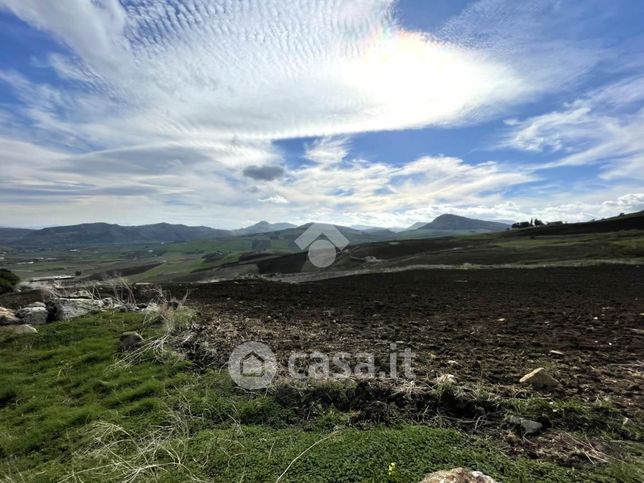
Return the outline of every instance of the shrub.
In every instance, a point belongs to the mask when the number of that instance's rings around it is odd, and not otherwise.
[[[1,294],[13,291],[15,287],[20,281],[19,277],[12,272],[8,270],[4,269],[0,269],[0,294]]]

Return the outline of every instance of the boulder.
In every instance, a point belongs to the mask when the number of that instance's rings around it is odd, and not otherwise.
[[[87,290],[82,289],[71,293],[64,298],[79,299],[92,299],[93,297],[92,293]]]
[[[553,378],[547,373],[545,369],[541,367],[536,369],[522,377],[519,382],[523,384],[528,384],[537,389],[547,389],[555,387],[558,385],[558,381]]]
[[[88,299],[82,298],[58,298],[53,301],[53,320],[67,320],[84,315],[97,312],[103,308],[103,304],[101,300]]]
[[[0,307],[0,325],[9,325],[20,324],[20,320],[15,315],[13,310],[2,307]]]
[[[520,417],[511,415],[504,420],[510,425],[519,428],[521,428],[523,435],[527,435],[539,432],[543,426],[541,423]]]
[[[136,332],[125,332],[120,336],[118,348],[119,352],[130,352],[139,348],[142,344],[144,339],[141,335]]]
[[[472,471],[462,468],[455,468],[455,469],[440,471],[432,473],[426,476],[420,483],[496,483],[494,479],[478,471]]]
[[[34,302],[24,306],[27,308],[33,308],[35,307],[46,308],[46,304],[42,302]]]
[[[20,324],[16,325],[10,325],[0,326],[0,333],[7,333],[19,335],[29,334],[33,334],[38,333],[37,329],[30,325],[26,324]]]
[[[36,306],[36,307],[28,306],[18,310],[15,315],[20,318],[20,322],[23,324],[36,325],[41,325],[46,323],[48,318],[49,312],[45,307]]]

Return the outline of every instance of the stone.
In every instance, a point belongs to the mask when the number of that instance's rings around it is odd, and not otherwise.
[[[36,325],[41,325],[46,323],[48,318],[49,314],[48,310],[44,307],[37,306],[35,307],[28,306],[18,310],[15,315],[20,318],[20,322],[23,324]]]
[[[546,389],[555,387],[558,385],[558,381],[553,378],[546,372],[545,368],[540,367],[536,369],[525,375],[518,381],[523,384],[528,384],[537,389]]]
[[[38,333],[37,329],[32,326],[28,324],[20,324],[16,325],[10,325],[0,326],[0,333],[8,333],[12,334],[19,335],[33,334]]]
[[[53,300],[53,320],[67,320],[84,315],[98,312],[103,308],[103,304],[101,300],[88,299],[82,298],[61,298]]]
[[[104,307],[111,307],[113,304],[114,306],[114,301],[111,297],[107,297],[102,299],[102,304],[103,302]]]
[[[549,355],[553,356],[560,357],[564,356],[564,353],[560,351],[556,350],[550,350],[549,353]]]
[[[511,416],[506,417],[505,421],[509,424],[516,427],[520,427],[524,435],[534,434],[540,431],[544,427],[541,423],[520,417],[511,415]]]
[[[27,308],[33,308],[37,307],[46,308],[46,307],[45,303],[41,302],[34,302],[24,306]]]
[[[2,307],[0,307],[0,325],[9,325],[20,324],[19,318],[15,315],[13,310]]]
[[[462,468],[457,468],[449,470],[445,470],[432,473],[424,477],[424,479],[419,483],[496,483],[496,481],[490,477],[478,471],[473,471]]]
[[[118,348],[119,352],[130,352],[139,348],[142,344],[144,339],[141,335],[136,332],[125,332],[120,336]]]
[[[64,298],[77,299],[92,299],[93,297],[92,293],[91,293],[87,290],[82,289],[71,293]]]

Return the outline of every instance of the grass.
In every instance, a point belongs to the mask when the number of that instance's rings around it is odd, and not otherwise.
[[[508,456],[496,440],[471,436],[453,429],[416,425],[401,421],[392,426],[379,425],[351,426],[349,415],[330,408],[305,421],[294,408],[282,404],[269,393],[250,394],[236,390],[227,375],[214,370],[198,371],[176,354],[142,354],[134,363],[121,364],[116,349],[119,335],[125,331],[142,329],[144,322],[142,315],[107,313],[41,326],[38,334],[20,337],[3,335],[0,344],[0,481],[223,481],[284,481],[369,481],[414,482],[432,471],[462,466],[482,471],[502,481],[637,481],[637,467],[616,463],[576,470],[541,461]],[[141,332],[147,339],[160,336],[160,329],[149,327]],[[525,403],[524,412],[544,410],[537,402]]]

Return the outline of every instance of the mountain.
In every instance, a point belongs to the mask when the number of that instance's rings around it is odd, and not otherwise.
[[[125,244],[151,242],[174,242],[189,241],[200,239],[216,238],[228,235],[228,231],[215,229],[201,226],[196,227],[163,223],[138,226],[123,226],[115,224],[101,223],[90,223],[76,225],[53,227],[29,231],[18,238],[8,239],[0,238],[0,243],[5,243],[9,245],[18,245],[22,247],[44,248],[55,247],[74,247],[90,245],[119,244]]]
[[[0,227],[0,245],[4,243],[6,244],[13,241],[21,239],[29,233],[36,230],[29,229],[15,228],[10,228]]]
[[[407,230],[415,230],[420,228],[426,225],[428,223],[424,222],[416,222],[407,228]]]
[[[265,233],[284,230],[297,227],[295,225],[288,223],[270,223],[266,221],[261,221],[253,225],[243,228],[230,231],[234,235],[248,235],[261,233]]]
[[[479,231],[503,231],[509,228],[509,226],[503,223],[475,219],[449,214],[444,214],[437,217],[431,222],[415,229],[422,230],[434,230],[457,231],[470,231],[474,230]]]

